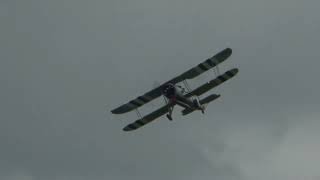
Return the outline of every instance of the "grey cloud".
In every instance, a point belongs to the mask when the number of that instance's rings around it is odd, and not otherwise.
[[[0,178],[5,180],[18,179],[36,180],[93,179],[255,179],[319,179],[318,141],[319,97],[318,68],[320,64],[318,59],[319,25],[318,1],[277,0],[207,1],[148,1],[144,0],[130,1],[74,1],[13,0],[0,2],[1,33],[0,74],[1,89],[0,144]],[[210,105],[204,116],[197,112],[182,118],[177,109],[174,113],[175,121],[169,122],[162,118],[140,130],[132,133],[121,132],[122,127],[137,118],[133,113],[117,116],[109,114],[111,109],[150,89],[156,81],[163,82],[204,60],[226,47],[231,47],[234,55],[219,67],[221,72],[239,66],[240,73],[233,79],[212,91],[223,96]],[[189,83],[193,88],[214,77],[210,72]],[[143,113],[153,110],[162,101],[157,101],[143,109]]]

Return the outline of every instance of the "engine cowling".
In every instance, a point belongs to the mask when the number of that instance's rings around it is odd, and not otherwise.
[[[175,96],[176,96],[176,91],[177,93],[176,86],[175,88],[174,84],[165,84],[167,85],[163,86],[162,91],[163,95],[164,95],[168,98],[170,99],[171,98]]]

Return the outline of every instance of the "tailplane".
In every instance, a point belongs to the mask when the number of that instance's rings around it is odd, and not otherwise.
[[[201,109],[202,113],[204,113],[205,107],[208,104],[214,100],[220,97],[220,95],[215,94],[211,94],[213,95],[210,95],[199,101],[199,102]],[[182,115],[186,115],[191,113],[197,109],[193,109],[187,108],[182,111]]]
[[[211,94],[213,95],[210,95],[205,98],[201,100],[200,99],[200,103],[201,105],[210,103],[212,101],[220,97],[220,95],[215,94]]]

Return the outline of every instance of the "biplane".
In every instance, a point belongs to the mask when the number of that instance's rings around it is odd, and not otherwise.
[[[125,131],[130,131],[135,130],[151,122],[156,119],[165,114],[168,119],[172,122],[172,114],[173,110],[176,105],[180,106],[185,109],[182,110],[182,115],[186,115],[198,110],[204,113],[206,105],[220,97],[220,95],[216,94],[212,94],[202,99],[198,97],[215,87],[230,79],[235,76],[238,72],[237,68],[232,69],[220,75],[219,70],[217,65],[221,63],[231,56],[232,52],[231,48],[227,48],[212,57],[174,78],[160,85],[148,92],[111,111],[114,114],[121,114],[129,112],[135,110],[140,118],[122,129]],[[212,68],[216,74],[216,77],[212,80],[192,90],[191,89],[187,81],[196,77]],[[149,114],[143,117],[141,115],[138,108],[155,99],[161,96],[163,96],[165,104],[164,106]],[[177,84],[183,82],[184,87]]]

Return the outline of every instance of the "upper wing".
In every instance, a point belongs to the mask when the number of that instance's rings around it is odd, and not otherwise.
[[[143,126],[161,116],[168,112],[168,108],[173,105],[169,104],[167,104],[159,109],[147,115],[141,119],[137,120],[134,122],[130,124],[123,128],[124,131],[130,131],[135,130]]]
[[[111,111],[114,114],[120,114],[128,112],[137,108],[147,103],[160,96],[161,94],[161,86],[157,88],[156,88],[133,100]]]
[[[180,75],[180,76],[183,80],[186,79],[191,79],[214,67],[227,59],[232,53],[232,49],[228,48],[225,49],[212,57],[199,64],[195,67],[191,69]]]
[[[217,78],[212,80],[201,86],[195,89],[189,93],[185,95],[185,97],[189,97],[194,96],[194,95],[199,96],[203,94],[213,88],[221,84],[229,79],[230,79],[238,73],[238,69],[236,68],[234,68],[217,77]]]
[[[163,85],[170,83],[176,84],[186,79],[191,79],[214,67],[224,61],[232,54],[232,50],[229,48],[227,48],[210,58],[199,64],[195,67],[189,70],[174,78],[158,87],[135,99],[111,111],[114,114],[120,114],[128,112],[133,110],[147,103],[160,96],[161,96],[161,90]]]

